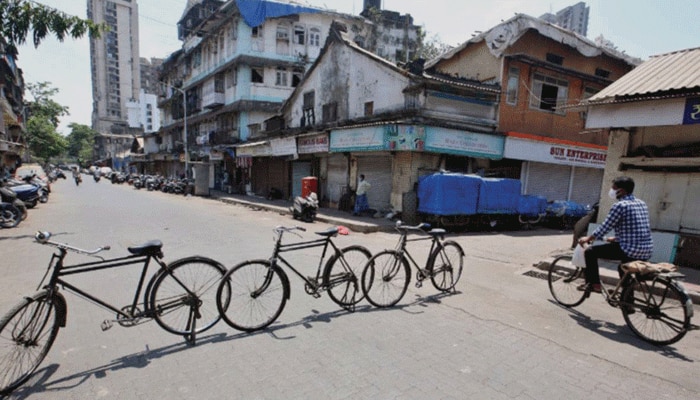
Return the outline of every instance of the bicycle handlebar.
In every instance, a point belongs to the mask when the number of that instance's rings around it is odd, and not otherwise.
[[[112,248],[109,246],[103,246],[98,248],[94,250],[88,250],[82,249],[68,245],[67,244],[50,241],[51,233],[47,231],[38,231],[35,235],[35,239],[38,243],[55,247],[62,249],[69,250],[81,254],[90,255],[94,255],[102,251],[106,251]]]

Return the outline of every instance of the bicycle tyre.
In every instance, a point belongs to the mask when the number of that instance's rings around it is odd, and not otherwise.
[[[586,292],[578,290],[578,286],[585,283],[584,268],[576,267],[571,264],[571,256],[566,255],[555,258],[550,265],[548,276],[548,284],[550,292],[556,301],[561,305],[567,307],[574,307],[580,305],[586,298]]]
[[[632,285],[626,288],[622,295],[621,308],[626,323],[635,334],[647,342],[657,345],[668,345],[678,341],[688,332],[690,325],[690,315],[686,306],[690,300],[686,292],[678,288],[676,284],[663,279],[649,279],[647,280],[635,280]]]
[[[65,303],[60,303],[64,300],[57,295],[52,296],[46,291],[39,291],[31,297],[26,297],[9,311],[0,321],[0,397],[9,394],[27,381],[42,362],[52,345],[62,324],[61,319],[65,317]],[[31,338],[27,338],[28,329]]]
[[[370,251],[362,246],[354,245],[341,249],[342,257],[335,255],[329,259],[324,270],[323,281],[333,302],[344,308],[351,308],[362,300],[364,297],[359,281],[363,270],[367,262],[372,256]]]
[[[367,263],[362,274],[362,289],[365,296],[369,303],[378,308],[385,308],[393,306],[399,302],[405,294],[410,281],[411,274],[409,265],[407,260],[400,252],[393,250],[385,250],[374,255]]]
[[[453,241],[444,241],[441,247],[436,248],[430,256],[426,265],[430,275],[433,286],[438,290],[444,292],[451,291],[460,279],[462,273],[464,260],[464,252],[460,245]],[[436,269],[436,261],[438,264]]]
[[[275,321],[279,316],[284,308],[289,295],[289,282],[283,271],[266,260],[254,260],[241,263],[229,270],[223,277],[217,293],[217,307],[222,318],[230,326],[238,330],[249,332],[263,329]],[[229,301],[226,301],[224,285],[228,285],[230,289]]]
[[[167,266],[170,274],[163,272],[158,274],[150,292],[150,308],[157,323],[168,332],[178,335],[188,336],[206,331],[215,325],[221,318],[216,306],[217,289],[226,270],[222,265],[211,259],[203,257],[190,257],[174,261]],[[192,305],[198,304],[198,315],[193,315]],[[194,298],[188,292],[193,294]]]

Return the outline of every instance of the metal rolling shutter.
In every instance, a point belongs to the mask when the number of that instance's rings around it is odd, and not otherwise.
[[[328,157],[327,164],[327,184],[326,193],[328,193],[329,202],[338,203],[347,186],[348,168],[348,162],[346,157],[342,154],[332,154]]]
[[[567,200],[571,167],[562,165],[534,162],[529,162],[526,194],[538,195],[546,197],[548,201],[559,200]]]
[[[574,176],[571,196],[571,200],[578,203],[592,205],[599,201],[604,169],[576,167],[574,169]]]
[[[371,188],[367,196],[370,208],[378,210],[389,210],[393,183],[392,172],[392,158],[388,155],[381,156],[364,156],[358,157],[358,169],[357,176],[364,173],[367,181],[371,184]]]
[[[292,162],[292,198],[294,198],[301,195],[302,189],[302,178],[309,176],[311,172],[311,161],[304,161],[300,162]]]

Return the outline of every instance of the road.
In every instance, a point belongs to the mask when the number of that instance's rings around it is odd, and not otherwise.
[[[112,317],[108,312],[68,293],[68,320],[41,367],[29,383],[12,395],[12,399],[218,399],[222,398],[261,399],[569,399],[609,398],[624,399],[696,399],[700,397],[700,334],[696,330],[674,345],[659,348],[645,343],[628,330],[619,311],[608,306],[597,296],[572,311],[557,306],[551,299],[545,280],[523,275],[550,251],[568,246],[570,234],[544,229],[525,232],[467,233],[452,237],[466,249],[465,272],[454,294],[440,295],[428,284],[419,289],[412,286],[398,307],[380,311],[363,302],[353,314],[340,309],[325,295],[318,300],[306,295],[299,280],[291,277],[292,296],[281,316],[268,330],[251,334],[235,331],[222,322],[202,335],[194,348],[185,344],[182,338],[163,331],[153,322],[130,328],[116,327],[102,333],[99,323]],[[52,251],[31,240],[36,230],[50,230],[56,239],[85,249],[111,244],[110,256],[126,255],[126,246],[160,238],[167,261],[195,254],[211,257],[230,267],[243,260],[270,256],[274,226],[299,224],[289,217],[207,199],[133,190],[129,187],[86,179],[78,188],[68,179],[56,183],[49,203],[38,206],[18,228],[0,231],[0,313],[4,313],[23,296],[35,291]],[[138,266],[75,277],[76,281],[116,304],[128,304],[138,277]],[[374,252],[395,246],[396,235],[388,233],[352,234],[337,238],[339,245],[362,244]],[[306,249],[290,258],[311,275],[315,271],[318,254]],[[304,239],[329,226],[318,223],[308,224]],[[424,261],[428,243],[414,246],[418,261]],[[69,255],[68,260],[79,261],[82,257]]]

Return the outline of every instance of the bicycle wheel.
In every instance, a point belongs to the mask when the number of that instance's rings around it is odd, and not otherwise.
[[[60,319],[59,310],[65,310],[65,304],[59,307],[57,296],[51,296],[45,291],[41,291],[30,297],[25,298],[0,320],[0,395],[8,394],[27,381],[45,357],[52,345],[60,327]]]
[[[226,323],[236,329],[249,332],[265,328],[278,318],[285,306],[289,293],[289,285],[287,277],[277,266],[273,267],[268,260],[256,260],[244,262],[234,267],[226,273],[222,279],[217,296],[217,305],[220,314]],[[225,290],[231,290],[227,304],[226,297]],[[223,289],[224,285],[228,285],[229,289]]]
[[[582,303],[586,297],[586,292],[577,290],[577,287],[585,283],[584,270],[583,268],[572,266],[571,261],[572,256],[559,256],[552,261],[548,274],[548,283],[551,294],[558,303],[566,307],[575,307]]]
[[[364,247],[355,245],[341,249],[342,257],[335,256],[329,260],[325,268],[323,281],[328,290],[329,297],[337,304],[345,308],[350,308],[361,301],[364,297],[359,281],[363,270],[367,262],[371,257],[371,252]]]
[[[369,303],[380,308],[390,307],[398,303],[405,294],[410,281],[410,268],[408,262],[399,252],[392,250],[386,250],[374,255],[367,263],[362,274],[362,286],[363,292]]]
[[[446,292],[452,289],[457,283],[461,276],[464,258],[464,252],[460,245],[453,241],[446,241],[442,243],[442,248],[436,248],[430,256],[427,265],[428,271],[430,272],[431,280],[435,288],[441,291]]]
[[[634,333],[646,341],[658,345],[665,345],[675,343],[685,335],[690,325],[690,318],[686,304],[690,301],[686,293],[682,292],[676,285],[664,280],[635,280],[633,284],[626,288],[622,296],[623,300],[620,304],[626,323]]]
[[[222,277],[226,271],[224,267],[216,261],[202,257],[191,257],[174,261],[167,266],[170,273],[162,272],[157,275],[150,294],[150,307],[154,312],[154,318],[161,327],[170,333],[188,336],[206,331],[212,327],[221,319],[216,306],[217,288]],[[194,341],[194,336],[188,338]]]

